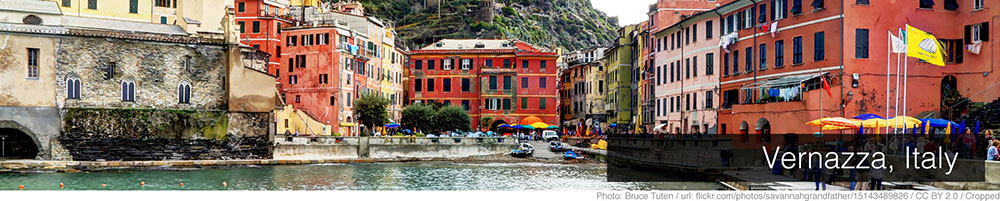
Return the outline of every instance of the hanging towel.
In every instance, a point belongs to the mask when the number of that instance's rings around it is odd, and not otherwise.
[[[770,32],[772,37],[775,37],[777,33],[778,21],[774,21],[770,26]]]
[[[982,42],[980,41],[978,41],[971,44],[966,45],[966,50],[971,53],[978,55],[982,46]]]

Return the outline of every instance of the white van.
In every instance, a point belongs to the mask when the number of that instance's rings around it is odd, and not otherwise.
[[[559,136],[557,132],[553,130],[544,130],[542,133],[542,137],[546,142],[555,141],[559,141]]]

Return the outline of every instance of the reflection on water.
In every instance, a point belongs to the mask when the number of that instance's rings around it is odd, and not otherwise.
[[[598,165],[575,165],[536,163],[476,163],[422,162],[414,163],[328,164],[267,166],[212,169],[121,171],[108,171],[84,173],[0,173],[0,190],[14,190],[19,185],[25,185],[25,190],[58,190],[60,183],[64,183],[67,190],[340,190],[625,190],[716,189],[716,184],[709,182],[677,182],[659,183],[637,182],[606,182],[606,167]],[[223,187],[221,182],[226,182],[229,186]],[[103,189],[100,184],[108,184]],[[142,187],[139,182],[146,182]]]

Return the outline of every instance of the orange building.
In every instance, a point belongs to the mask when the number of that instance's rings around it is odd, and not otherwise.
[[[281,47],[281,27],[294,25],[287,15],[289,5],[287,0],[235,0],[235,6],[236,24],[240,31],[240,37],[239,41],[242,43],[273,55],[268,63],[268,73],[274,75],[278,75],[278,68],[283,57],[280,56],[282,52]]]
[[[346,26],[334,25],[318,25],[314,26],[299,26],[285,28],[282,34],[285,38],[286,43],[282,45],[285,51],[282,56],[286,61],[282,62],[281,71],[275,73],[279,75],[279,88],[286,104],[291,105],[295,108],[303,110],[317,121],[330,127],[331,131],[346,136],[353,136],[357,131],[354,127],[354,120],[351,108],[356,95],[355,86],[360,84],[354,75],[364,64],[358,49],[354,44],[353,36]]]
[[[436,102],[463,107],[468,111],[473,127],[479,126],[480,117],[492,117],[496,120],[494,126],[503,123],[515,124],[524,118],[537,115],[546,124],[555,125],[559,124],[558,107],[558,96],[556,60],[559,56],[557,52],[548,50],[518,40],[454,39],[444,39],[417,50],[411,51],[409,57],[409,103]]]

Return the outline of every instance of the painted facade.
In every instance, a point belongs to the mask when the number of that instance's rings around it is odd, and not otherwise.
[[[718,99],[717,90],[719,81],[717,73],[719,59],[717,55],[719,35],[714,31],[717,20],[707,14],[685,19],[652,34],[652,40],[664,42],[657,44],[651,51],[655,58],[655,62],[651,70],[653,79],[649,82],[655,90],[652,101],[655,125],[653,130],[671,133],[715,133],[717,115],[715,104]]]
[[[236,17],[236,26],[239,31],[239,42],[273,55],[268,63],[268,73],[280,78],[279,74],[281,62],[287,58],[282,57],[282,50],[280,46],[284,42],[282,39],[281,28],[295,25],[288,15],[288,0],[235,0],[234,5]]]
[[[614,123],[622,126],[619,128],[629,128],[625,125],[634,125],[633,118],[633,106],[631,85],[632,81],[633,57],[633,46],[635,42],[631,36],[637,25],[628,25],[618,30],[619,37],[613,46],[608,48],[605,52],[605,56],[602,62],[607,68],[607,72],[608,84],[607,88],[605,109],[608,116],[607,123]]]
[[[545,123],[554,125],[559,123],[558,108],[557,72],[556,64],[557,52],[543,49],[521,41],[511,40],[445,39],[418,50],[410,51],[410,77],[409,96],[411,103],[438,102],[463,107],[468,111],[473,125],[479,125],[480,117],[492,117],[499,122],[515,123],[528,116],[536,116],[542,119]],[[489,128],[478,128],[484,130]]]

